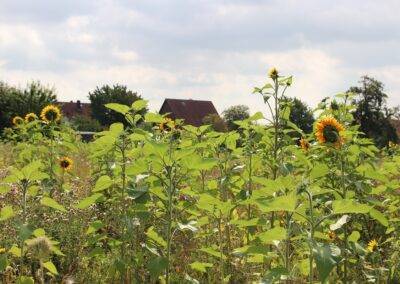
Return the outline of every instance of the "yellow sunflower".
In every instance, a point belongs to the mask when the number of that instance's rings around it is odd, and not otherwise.
[[[23,118],[19,116],[15,116],[12,120],[12,124],[15,126],[17,126],[23,123],[24,122]]]
[[[33,122],[34,121],[38,118],[36,114],[34,113],[28,113],[27,115],[26,113],[25,120],[25,121],[29,123],[29,122]]]
[[[310,147],[310,143],[304,138],[301,138],[299,142],[300,143],[300,147],[305,151],[308,151]]]
[[[55,122],[59,122],[61,119],[61,113],[60,108],[54,105],[49,105],[45,107],[44,107],[41,112],[40,117],[44,122],[48,123]]]
[[[71,158],[64,156],[66,157],[62,157],[59,159],[59,163],[60,167],[66,171],[70,171],[72,169],[73,165],[73,160]]]
[[[329,231],[328,233],[328,237],[330,241],[334,241],[337,237],[336,233],[333,231]]]
[[[338,146],[342,143],[344,139],[342,133],[345,129],[343,125],[338,122],[334,117],[330,116],[322,117],[318,122],[317,121],[315,134],[317,139],[320,144],[328,143],[332,143]]]
[[[279,77],[278,70],[274,67],[270,69],[268,74],[270,78],[275,79],[277,79]]]
[[[159,129],[162,131],[167,131],[171,130],[175,128],[175,123],[171,118],[165,117],[162,123],[159,124]]]
[[[378,244],[378,242],[374,239],[373,239],[368,243],[367,247],[367,251],[372,252],[377,248]]]

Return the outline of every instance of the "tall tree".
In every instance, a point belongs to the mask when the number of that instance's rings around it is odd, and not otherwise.
[[[311,133],[313,129],[313,125],[315,120],[313,116],[313,113],[310,107],[304,102],[297,98],[285,97],[283,99],[284,102],[283,105],[289,105],[290,107],[290,111],[289,120],[302,130],[307,134]]]
[[[127,86],[117,84],[112,86],[106,85],[101,86],[103,87],[97,87],[94,91],[89,93],[89,98],[91,102],[92,112],[92,116],[99,121],[102,125],[106,126],[116,122],[126,123],[124,116],[111,110],[106,108],[104,105],[108,103],[117,103],[131,106],[130,105],[137,100],[142,99],[137,93],[127,89]],[[143,114],[148,111],[144,109],[140,112]]]
[[[24,116],[28,113],[35,113],[37,116],[45,106],[56,102],[56,92],[54,88],[42,85],[39,81],[27,83],[27,86],[23,89],[11,86],[3,82],[0,82],[0,129],[11,126],[11,121],[14,116]]]
[[[223,111],[222,116],[223,114],[223,118],[226,122],[229,130],[235,130],[239,127],[233,122],[246,119],[250,117],[249,108],[248,106],[242,105],[235,105],[237,106],[232,106],[227,109]]]
[[[394,113],[394,110],[387,107],[386,101],[388,96],[384,91],[384,87],[383,83],[369,76],[363,76],[359,82],[361,86],[355,86],[350,88],[349,91],[357,95],[355,102],[357,108],[354,114],[355,119],[360,126],[360,130],[368,137],[374,140],[374,141],[379,148],[388,145],[389,141],[396,142],[398,141],[398,137],[396,131],[391,122],[391,119]]]

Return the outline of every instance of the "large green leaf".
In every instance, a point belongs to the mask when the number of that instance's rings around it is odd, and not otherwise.
[[[339,263],[340,259],[340,255],[341,251],[337,246],[325,244],[316,244],[313,248],[313,252],[319,276],[319,278],[322,283],[326,283],[328,279],[329,275],[334,267]]]
[[[190,264],[190,266],[191,268],[200,272],[205,273],[207,268],[209,268],[213,267],[213,264],[211,263],[205,263],[196,261]]]
[[[15,214],[12,207],[10,206],[7,206],[3,207],[0,211],[0,221],[4,221],[14,216]]]
[[[337,214],[354,213],[366,214],[367,213],[372,209],[372,207],[368,205],[359,203],[352,199],[340,199],[342,200],[337,200],[333,201],[332,205],[333,209],[333,213]]]
[[[97,180],[94,188],[93,191],[94,192],[102,191],[110,187],[113,183],[113,182],[109,176],[105,175],[103,175]]]
[[[384,214],[379,211],[375,209],[371,209],[369,212],[370,216],[376,220],[384,226],[386,226],[386,228],[389,224],[388,220],[385,216]]]
[[[291,212],[295,211],[296,207],[297,199],[296,195],[292,194],[291,195],[287,195],[275,197],[270,199],[261,199],[257,200],[257,203],[262,211],[266,213],[266,212],[279,211],[287,211]]]
[[[130,111],[130,107],[122,104],[114,103],[107,103],[109,104],[105,104],[105,107],[117,112],[125,115],[127,113]]]
[[[146,234],[148,238],[152,240],[159,245],[165,248],[166,248],[167,244],[165,240],[160,236],[158,234],[154,229],[155,228],[151,227],[147,230]]]
[[[147,266],[151,276],[154,278],[158,278],[165,270],[167,267],[167,263],[168,265],[167,259],[164,257],[158,256],[153,258],[149,261]]]
[[[146,100],[137,100],[133,102],[131,106],[133,110],[137,111],[136,112],[141,110],[147,107],[147,105],[148,101]]]
[[[284,228],[280,227],[275,227],[271,229],[261,233],[257,235],[257,238],[265,244],[273,244],[274,241],[280,241],[286,238],[286,231]]]
[[[53,199],[49,197],[43,197],[40,202],[42,205],[47,206],[60,211],[64,212],[68,211],[63,206]]]
[[[78,203],[75,207],[79,209],[84,209],[92,205],[99,199],[103,196],[101,193],[96,193],[92,195],[86,198],[85,198]]]
[[[314,166],[310,173],[310,178],[314,180],[315,179],[325,176],[329,171],[329,169],[327,165],[321,163]]]
[[[45,267],[51,274],[56,275],[58,274],[57,270],[55,266],[51,261],[48,261],[43,263],[43,267]]]

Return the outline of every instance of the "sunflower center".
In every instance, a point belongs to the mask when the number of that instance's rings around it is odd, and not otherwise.
[[[339,139],[339,134],[337,129],[331,125],[328,125],[324,127],[323,132],[324,137],[326,141],[326,142],[331,143],[336,143]]]
[[[58,115],[57,112],[56,112],[53,110],[48,110],[45,114],[46,119],[48,119],[50,121],[54,121],[56,120]]]
[[[64,168],[68,168],[70,164],[69,161],[65,160],[62,160],[60,163],[61,167]]]

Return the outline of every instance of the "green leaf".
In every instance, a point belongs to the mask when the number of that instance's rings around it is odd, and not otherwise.
[[[209,263],[205,263],[196,261],[196,262],[191,263],[190,266],[193,269],[197,271],[205,273],[207,268],[209,268],[213,267],[213,264]]]
[[[8,262],[7,255],[5,254],[0,254],[0,272],[3,272],[6,268],[8,266]]]
[[[366,214],[367,213],[372,209],[372,207],[368,205],[359,203],[352,199],[344,199],[340,200],[336,200],[332,202],[333,212],[333,213],[337,214],[354,213]]]
[[[34,284],[34,281],[32,277],[25,276],[21,276],[17,279],[16,284]]]
[[[325,164],[318,164],[314,166],[310,173],[310,178],[313,180],[320,178],[326,175],[329,171],[329,169],[327,165]]]
[[[164,272],[167,267],[167,263],[168,263],[166,258],[158,256],[159,257],[152,258],[148,263],[148,269],[150,273],[150,274],[153,278],[157,278]]]
[[[360,237],[360,233],[358,231],[354,231],[349,235],[348,240],[350,242],[354,242],[354,243],[358,241]]]
[[[78,203],[75,207],[79,209],[84,209],[90,206],[96,202],[99,199],[103,196],[101,193],[96,193],[92,195],[86,198],[85,198]]]
[[[8,219],[13,217],[15,214],[12,207],[10,206],[7,206],[3,207],[0,211],[0,221],[4,221]]]
[[[162,123],[164,120],[162,115],[153,113],[146,113],[145,116],[145,121],[151,123]]]
[[[97,220],[90,224],[90,225],[86,232],[87,235],[91,234],[95,232],[101,228],[103,227],[103,223],[99,220]]]
[[[156,231],[154,231],[153,227],[150,227],[147,231],[146,233],[147,237],[154,241],[155,242],[159,245],[160,245],[165,248],[166,248],[167,244],[165,240],[160,236],[158,234]]]
[[[374,219],[376,220],[384,226],[387,227],[389,224],[388,220],[385,216],[384,214],[377,210],[373,208],[369,211],[370,216]]]
[[[130,109],[128,106],[122,104],[114,103],[107,103],[109,104],[105,104],[105,107],[117,112],[125,115],[127,113],[131,110]]]
[[[37,237],[45,236],[45,230],[41,228],[37,228],[39,229],[35,229],[33,232],[33,234],[36,238]]]
[[[103,175],[97,180],[95,186],[93,190],[93,192],[97,192],[102,191],[110,187],[113,183],[113,182],[109,176],[105,175]]]
[[[221,253],[213,248],[212,247],[204,248],[205,247],[199,249],[199,251],[201,251],[213,256],[217,257],[218,258],[226,259],[226,256],[222,253]]]
[[[137,100],[133,102],[131,106],[133,110],[138,111],[139,111],[147,107],[148,101],[146,100]]]
[[[50,261],[43,263],[43,267],[45,267],[51,274],[56,275],[58,274],[57,270],[54,264]]]
[[[274,241],[280,241],[286,238],[286,231],[284,228],[280,227],[275,227],[271,229],[261,233],[257,235],[257,238],[262,242],[265,244],[273,244]]]
[[[21,249],[15,245],[14,245],[9,249],[9,253],[15,256],[16,257],[21,257]]]
[[[316,263],[317,269],[319,276],[319,278],[322,283],[326,283],[327,279],[328,279],[329,275],[335,266],[339,263],[340,257],[340,249],[334,245],[320,244],[316,244],[313,249],[313,252]]]
[[[257,200],[257,203],[262,211],[266,213],[268,212],[277,211],[286,211],[291,212],[295,211],[297,201],[297,197],[293,194],[289,195],[280,196],[270,199],[265,200],[263,199]]]
[[[63,206],[53,199],[49,197],[43,197],[40,202],[42,205],[47,206],[52,208],[63,212],[67,212],[67,210]]]

